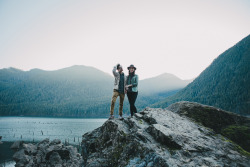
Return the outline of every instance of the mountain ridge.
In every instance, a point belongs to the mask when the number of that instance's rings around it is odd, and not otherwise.
[[[162,107],[164,108],[175,102],[180,101],[191,101],[200,103],[221,108],[225,110],[245,115],[250,115],[250,65],[250,35],[249,35],[243,39],[233,46],[218,56],[197,78],[183,89],[173,96],[169,97],[164,100],[153,105],[152,107]]]
[[[80,68],[91,68],[104,73],[112,77],[113,77],[112,75],[99,69],[92,66],[80,65],[71,65],[73,66],[64,67],[59,69],[51,70],[46,70],[39,68],[34,68],[27,70],[23,70],[15,67],[11,67],[1,68],[0,71],[2,70],[3,71],[10,71],[23,72],[28,73],[34,71],[51,72],[64,71]],[[139,81],[141,81],[153,79],[155,79],[159,77],[170,78],[175,78],[179,80],[186,81],[191,81],[195,79],[191,78],[193,79],[182,79],[177,76],[174,74],[169,73],[165,72],[164,72],[160,74],[152,77],[145,78]],[[171,76],[173,77],[170,77]]]
[[[39,69],[32,69],[28,71],[23,71],[15,68],[1,69],[0,72],[0,115],[11,115],[16,116],[20,115],[33,116],[48,116],[71,117],[107,117],[109,114],[110,100],[112,96],[114,77],[107,73],[93,67],[78,65],[73,66],[53,71],[47,71]],[[158,82],[154,82],[150,85],[146,86],[144,91],[141,87],[145,83],[143,80],[139,82],[139,86],[140,96],[138,96],[137,105],[138,109],[145,108],[148,104],[152,104],[164,98],[177,92],[180,89],[173,89],[151,90],[151,96],[145,94],[149,86],[150,87],[157,87]],[[124,114],[129,114],[129,108],[127,98],[125,98],[124,107]]]
[[[148,94],[148,95],[152,93],[152,92],[156,93],[163,93],[163,91],[177,90],[182,88],[186,86],[187,85],[193,80],[189,79],[191,80],[183,80],[179,78],[173,74],[168,73],[164,73],[157,76],[150,78],[142,80],[141,79],[140,87],[144,92],[142,93]],[[156,85],[157,83],[157,86],[153,86]]]

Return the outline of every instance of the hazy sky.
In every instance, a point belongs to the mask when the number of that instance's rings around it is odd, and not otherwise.
[[[14,67],[24,70],[28,70],[34,68],[38,68],[46,70],[53,70],[76,65],[83,65],[92,66],[111,74],[112,67],[118,62],[125,67],[133,63],[138,69],[137,72],[141,80],[142,79],[155,76],[165,72],[174,74],[183,79],[188,79],[196,77],[220,54],[232,46],[243,38],[250,34],[250,0],[244,0],[3,0],[2,0],[0,0],[0,68]]]

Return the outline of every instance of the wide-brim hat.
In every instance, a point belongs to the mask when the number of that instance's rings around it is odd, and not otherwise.
[[[127,68],[129,71],[129,68],[134,68],[136,71],[136,67],[132,64],[128,67]]]

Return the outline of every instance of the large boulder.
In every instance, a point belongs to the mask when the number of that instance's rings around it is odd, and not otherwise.
[[[195,166],[219,166],[217,167],[230,166],[234,167],[241,166],[246,167],[250,165],[250,160],[247,154],[242,153],[239,146],[231,142],[221,135],[217,134],[213,130],[206,127],[174,112],[164,109],[159,109],[148,108],[136,114],[132,119],[126,118],[123,120],[115,119],[106,121],[101,127],[94,130],[83,135],[82,146],[82,155],[85,167],[107,167],[111,166],[144,167],[165,167],[180,166],[184,167]]]
[[[249,152],[250,152],[250,119],[246,117],[238,115],[234,113],[225,111],[214,107],[200,104],[199,103],[182,101],[182,102],[175,103],[171,105],[167,108],[169,110],[177,113],[183,117],[186,117],[190,119],[195,122],[199,123],[206,127],[213,129],[216,133],[221,134],[236,143],[244,149]]]
[[[14,150],[17,150],[21,148],[23,143],[23,141],[15,141],[11,146],[10,148]]]

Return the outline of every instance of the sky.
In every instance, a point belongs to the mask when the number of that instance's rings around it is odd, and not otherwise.
[[[75,65],[83,65],[95,67],[111,75],[113,66],[119,63],[123,65],[125,73],[127,73],[127,65],[134,64],[137,68],[136,72],[141,79],[153,77],[165,73],[171,73],[182,79],[192,79],[196,77],[212,63],[215,58],[225,51],[250,34],[250,0],[0,0],[0,69],[12,67],[27,71],[34,68],[39,68],[45,70],[55,70]]]

